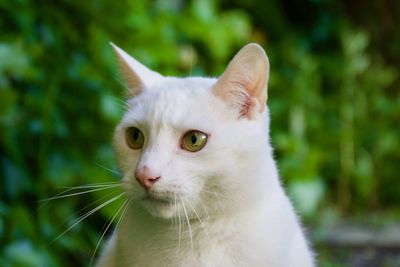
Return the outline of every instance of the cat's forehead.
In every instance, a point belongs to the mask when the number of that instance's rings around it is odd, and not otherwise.
[[[215,98],[211,93],[211,89],[216,80],[211,78],[169,78],[165,78],[163,82],[145,90],[142,94],[128,101],[128,109],[123,120],[124,123],[131,124],[139,123],[140,124],[167,124],[172,126],[189,127],[204,124],[206,119],[211,115],[209,108]]]

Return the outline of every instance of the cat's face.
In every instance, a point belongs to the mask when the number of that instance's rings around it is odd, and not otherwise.
[[[126,191],[133,201],[144,207],[152,214],[159,217],[168,218],[181,216],[196,217],[219,211],[231,203],[233,198],[241,198],[241,194],[252,194],[257,185],[250,177],[237,177],[239,173],[245,172],[252,163],[252,154],[257,152],[262,145],[267,145],[267,122],[263,120],[266,112],[264,104],[266,84],[268,76],[268,64],[264,52],[257,46],[253,45],[237,55],[220,79],[200,78],[182,78],[164,77],[149,70],[119,49],[115,47],[123,72],[128,83],[131,97],[128,101],[126,113],[115,131],[114,142],[119,164],[124,176],[123,180]],[[250,63],[256,69],[249,72]]]

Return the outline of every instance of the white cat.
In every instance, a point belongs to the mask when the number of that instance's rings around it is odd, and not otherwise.
[[[123,217],[97,263],[97,267],[123,267],[127,266],[150,267],[168,266],[243,267],[305,267],[314,266],[314,260],[294,211],[280,183],[269,139],[269,117],[266,105],[269,62],[264,50],[258,44],[249,44],[240,50],[219,79],[191,77],[187,78],[165,77],[148,69],[119,48],[113,45],[129,90],[128,110],[116,129],[114,138],[116,154],[123,177],[124,188],[130,201]]]

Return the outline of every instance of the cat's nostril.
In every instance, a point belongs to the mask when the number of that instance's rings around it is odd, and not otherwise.
[[[161,177],[161,176],[152,175],[150,171],[150,169],[145,166],[146,167],[140,170],[135,172],[135,177],[136,179],[143,188],[147,190],[157,182]]]
[[[139,182],[143,188],[148,189],[162,177],[160,176],[156,177],[146,177],[142,179],[139,178]]]
[[[152,177],[148,178],[150,181],[155,182],[161,178],[161,176],[157,176],[159,177],[153,177],[155,178]]]

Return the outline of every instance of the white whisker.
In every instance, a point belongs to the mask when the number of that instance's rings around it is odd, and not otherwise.
[[[205,213],[205,215],[208,219],[209,217],[209,215],[207,207],[201,199],[199,199],[199,203],[202,207],[202,209]]]
[[[175,192],[174,197],[174,203],[175,209],[177,213],[178,217],[177,216],[178,222],[178,244],[176,253],[178,254],[180,250],[182,235],[182,225],[181,220],[182,220],[180,211],[177,206],[177,196]]]
[[[193,236],[192,229],[190,223],[190,222],[187,211],[185,205],[184,201],[181,198],[181,201],[184,212],[188,226],[189,234],[191,243],[191,247],[192,257],[194,253],[194,251]]]
[[[59,196],[72,191],[80,189],[87,189],[94,188],[107,187],[111,185],[121,184],[116,182],[115,183],[101,184],[91,184],[78,186],[70,187],[59,187],[67,190],[65,190],[55,195],[55,197]]]
[[[96,183],[84,185],[69,187],[67,186],[59,187],[60,188],[68,189],[66,191],[71,191],[77,189],[95,188],[98,187],[105,187],[111,185],[121,184],[121,182],[117,181],[119,182],[112,182]],[[57,195],[65,193],[65,191],[63,192],[62,192]]]
[[[75,190],[75,188],[70,189],[72,190],[67,190],[57,195],[56,196],[41,200],[39,201],[41,202],[45,202],[53,200],[65,198],[75,196],[84,194],[98,191],[103,190],[114,188],[120,186],[120,184],[116,184],[114,185],[102,186],[99,188],[95,187],[95,189],[92,189],[74,193],[72,193],[64,195],[63,193],[64,193],[67,191],[69,192]]]
[[[59,193],[58,192],[55,196],[45,199],[40,200],[37,202],[42,202],[39,206],[36,211],[37,212],[43,208],[52,200],[63,198],[65,198],[61,196],[67,193],[75,191],[76,190],[81,189],[100,188],[100,187],[105,188],[109,186],[109,185],[113,185],[122,184],[119,182],[111,182],[107,183],[96,183],[92,184],[84,185],[73,187],[61,187],[67,189],[63,191]]]
[[[207,229],[205,225],[201,219],[199,215],[194,207],[189,200],[187,202],[190,206],[197,218],[205,232],[208,238],[209,238],[209,235]]]
[[[72,215],[68,217],[67,221],[69,221],[74,220],[72,219],[78,215],[76,214],[78,214],[82,212],[90,207],[95,206],[97,206],[97,203],[101,203],[102,202],[106,199],[107,199],[111,196],[116,194],[118,192],[112,192],[105,195],[91,203],[84,206],[84,207],[80,209]]]
[[[127,204],[125,206],[124,210],[123,210],[121,215],[118,221],[117,222],[116,227],[117,229],[119,225],[125,215],[125,214],[130,202],[131,202],[132,199],[131,196],[128,200]]]
[[[221,212],[223,212],[223,207],[222,202],[220,198],[220,194],[219,194],[213,190],[209,189],[211,190],[203,190],[203,192],[213,194],[211,195],[215,195],[214,196],[217,201],[217,204],[220,211]]]
[[[94,164],[99,167],[107,171],[108,171],[113,174],[120,176],[121,174],[121,173],[115,170],[109,168],[101,164],[95,162]]]
[[[50,242],[50,244],[54,243],[56,241],[69,231],[79,223],[97,211],[111,203],[118,199],[123,195],[126,193],[122,193],[116,196],[90,211],[78,218],[76,222],[74,223],[62,233],[56,237],[53,241]]]
[[[127,199],[116,212],[115,214],[108,223],[105,229],[100,237],[99,241],[97,243],[93,254],[92,255],[90,263],[89,267],[90,266],[92,266],[97,250],[102,240],[113,222],[118,215],[124,208],[125,211],[125,206],[126,206],[129,200]],[[122,215],[121,216],[122,218]]]

